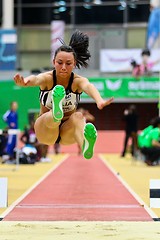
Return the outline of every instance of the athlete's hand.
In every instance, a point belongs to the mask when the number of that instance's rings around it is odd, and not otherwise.
[[[21,86],[26,86],[29,81],[24,79],[23,75],[22,77],[18,72],[14,77],[14,82],[15,80],[16,85]]]
[[[104,100],[98,103],[97,104],[98,109],[102,110],[103,108],[109,105],[113,102],[114,98],[115,97],[112,97],[107,100]]]

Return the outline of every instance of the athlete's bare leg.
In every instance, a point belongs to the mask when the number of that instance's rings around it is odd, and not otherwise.
[[[83,131],[84,133],[84,129],[85,123],[86,125],[85,119],[82,114],[83,113],[77,112],[76,112],[72,114],[68,120],[63,123],[60,129],[60,133],[61,139],[60,143],[64,145],[68,145],[77,142],[80,146],[82,149],[84,138],[84,136]]]
[[[80,147],[82,151],[83,155],[86,159],[91,159],[94,153],[94,147],[97,137],[97,133],[96,129],[92,123],[86,123],[84,116],[79,112],[74,112],[70,117],[61,127],[60,131],[61,141],[60,143],[63,144],[72,144],[76,142]]]
[[[59,128],[60,122],[56,122],[53,120],[52,111],[48,111],[50,112],[45,113],[38,118],[35,123],[34,127],[36,135],[37,138],[39,142],[48,145],[53,145],[57,139],[59,134]]]

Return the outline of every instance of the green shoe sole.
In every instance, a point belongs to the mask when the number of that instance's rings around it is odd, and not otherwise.
[[[65,94],[65,89],[64,87],[60,85],[57,85],[53,88],[52,93],[52,111],[53,117],[55,121],[61,121],[61,119],[62,119],[64,115],[62,107],[62,101],[64,100]]]
[[[84,158],[88,159],[92,158],[94,151],[94,147],[97,137],[97,131],[95,127],[92,123],[88,123],[85,125],[84,132],[84,141],[82,150]]]

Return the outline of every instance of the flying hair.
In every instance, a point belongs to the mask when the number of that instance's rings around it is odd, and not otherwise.
[[[89,37],[85,34],[77,30],[76,30],[71,37],[69,44],[69,46],[67,46],[63,39],[59,38],[57,39],[61,42],[62,46],[59,47],[55,52],[55,58],[57,54],[57,53],[61,51],[70,52],[72,52],[76,61],[76,67],[80,69],[82,67],[83,67],[87,68],[88,64],[88,60],[89,60],[91,56],[89,50],[88,51],[89,43]]]
[[[70,46],[73,48],[76,54],[76,59],[77,63],[76,65],[79,69],[81,66],[86,68],[88,65],[88,60],[89,60],[91,56],[89,50],[88,51],[89,43],[89,39],[88,35],[81,32],[77,30],[73,33],[73,34],[70,40],[69,45]]]

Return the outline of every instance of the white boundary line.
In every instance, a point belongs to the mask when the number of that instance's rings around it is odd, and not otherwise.
[[[133,209],[141,208],[141,206],[136,204],[126,204],[128,205],[120,204],[24,204],[16,206],[16,208],[21,208],[25,209],[27,208],[32,209],[37,208],[42,209],[40,208],[49,209],[47,208],[56,209],[109,209],[113,208],[114,209],[118,208],[125,209]]]
[[[105,166],[109,168],[110,170],[114,175],[127,189],[132,195],[140,204],[140,205],[144,207],[144,208],[153,219],[155,218],[159,218],[158,217],[147,205],[132,189],[131,188],[122,178],[121,176],[117,174],[117,173],[106,160],[103,156],[102,154],[98,154],[99,158],[101,159]]]
[[[16,206],[20,202],[34,189],[44,180],[49,176],[49,174],[56,170],[69,156],[69,154],[66,154],[62,160],[61,162],[54,166],[43,176],[34,184],[23,194],[14,202],[1,214],[3,215],[0,215],[1,220],[2,219],[12,211]]]

